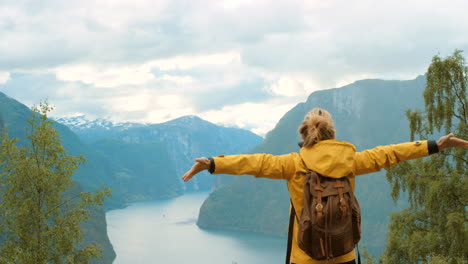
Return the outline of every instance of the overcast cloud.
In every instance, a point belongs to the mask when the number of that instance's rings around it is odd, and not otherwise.
[[[197,0],[122,0],[104,1],[84,0],[76,1],[44,0],[40,1],[0,0],[0,91],[28,105],[47,99],[56,106],[54,116],[69,116],[85,114],[90,118],[105,117],[118,121],[161,122],[185,115],[196,115],[215,123],[246,128],[262,135],[272,128],[285,112],[316,90],[339,87],[363,78],[412,79],[424,73],[433,55],[447,56],[456,49],[468,49],[468,16],[464,13],[468,8],[467,1],[429,1],[371,0],[253,1],[234,0],[220,1]]]

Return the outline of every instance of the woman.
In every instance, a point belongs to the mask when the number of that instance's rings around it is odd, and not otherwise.
[[[424,157],[437,152],[445,148],[458,147],[468,147],[468,142],[457,138],[452,134],[442,137],[436,142],[432,140],[426,141],[419,141],[378,147],[360,152],[356,152],[355,146],[351,143],[335,140],[335,132],[333,120],[330,114],[325,109],[315,108],[307,114],[299,129],[303,142],[299,153],[293,153],[276,156],[268,154],[235,155],[227,156],[222,155],[210,158],[197,158],[192,168],[183,175],[182,180],[187,181],[201,171],[206,170],[213,174],[230,174],[237,175],[248,174],[258,177],[287,180],[292,204],[296,212],[301,212],[303,205],[303,188],[306,171],[306,167],[324,176],[335,178],[348,177],[354,191],[354,176],[378,171],[382,168],[387,168],[402,161]],[[343,263],[355,263],[355,255],[354,250],[330,260],[331,262],[315,260],[308,256],[298,245],[296,239],[293,239],[290,262],[300,264]],[[293,238],[297,237],[297,217],[294,224]]]

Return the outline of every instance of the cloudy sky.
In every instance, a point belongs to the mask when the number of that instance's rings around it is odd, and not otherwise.
[[[214,123],[245,128],[262,135],[273,128],[282,115],[296,104],[305,101],[309,94],[317,90],[339,87],[364,78],[413,79],[424,72],[435,54],[447,56],[457,49],[468,49],[468,1],[394,0],[312,0],[308,1],[284,0],[89,0],[0,0],[0,91],[30,106],[46,99],[56,107],[52,115],[57,117],[84,115],[91,119],[103,117],[118,121],[130,121],[159,123],[185,115],[197,115]]]

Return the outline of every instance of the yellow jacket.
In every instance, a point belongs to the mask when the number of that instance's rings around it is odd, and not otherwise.
[[[248,174],[257,177],[264,177],[274,179],[284,179],[288,181],[288,187],[292,202],[299,218],[303,207],[303,185],[306,171],[303,162],[311,169],[325,176],[336,178],[348,177],[354,190],[355,182],[354,176],[378,171],[383,168],[387,168],[402,161],[424,157],[438,151],[435,141],[419,141],[378,147],[357,153],[354,144],[337,140],[324,140],[308,148],[301,148],[299,153],[293,153],[277,156],[269,154],[234,155],[227,156],[223,155],[212,158],[212,166],[209,171],[214,174],[232,174],[237,175]],[[296,240],[298,223],[295,219],[291,257],[291,262],[299,264],[316,264],[327,263],[327,261],[314,260],[298,247]],[[355,260],[355,253],[352,251],[334,259],[329,263],[340,263]]]

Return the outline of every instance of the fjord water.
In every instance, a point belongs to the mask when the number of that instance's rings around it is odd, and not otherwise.
[[[209,193],[192,193],[174,199],[135,203],[123,209],[109,211],[106,215],[109,236],[117,256],[114,264],[154,263],[169,264],[175,263],[186,264],[266,264],[283,263],[286,243],[285,239],[240,232],[216,231],[201,230],[196,224],[200,206],[207,197]]]

